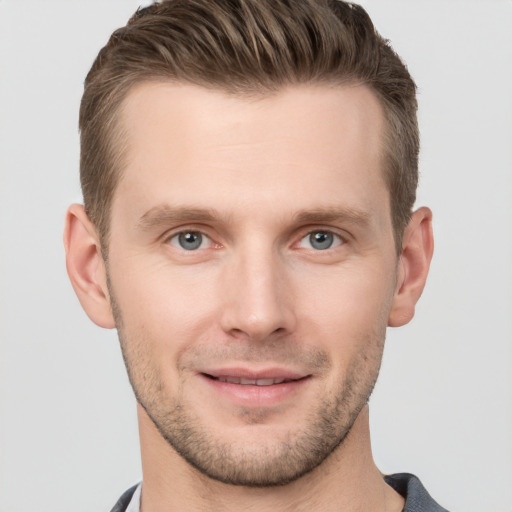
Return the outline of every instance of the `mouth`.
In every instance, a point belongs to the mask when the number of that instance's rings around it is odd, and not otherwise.
[[[312,375],[280,368],[270,368],[263,370],[249,370],[245,368],[223,368],[201,371],[199,375],[213,393],[212,400],[220,399],[236,405],[251,408],[271,407],[288,403],[301,392],[309,387],[307,383],[311,381]]]
[[[307,378],[307,376],[304,377],[294,378],[277,377],[273,378],[247,378],[230,375],[220,375],[216,376],[205,373],[203,373],[204,376],[213,380],[221,382],[240,385],[245,386],[271,386],[291,382],[295,382]]]

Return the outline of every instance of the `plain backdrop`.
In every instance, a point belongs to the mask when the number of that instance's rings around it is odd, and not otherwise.
[[[409,471],[419,475],[433,496],[453,512],[509,512],[512,508],[512,75],[512,2],[503,0],[369,0],[364,2],[379,30],[405,59],[419,87],[422,144],[419,204],[429,205],[435,213],[436,249],[430,279],[412,324],[389,332],[381,376],[370,404],[374,454],[383,472]],[[83,80],[97,52],[113,30],[124,23],[139,3],[133,0],[0,0],[0,512],[73,512],[108,511],[122,491],[141,477],[134,401],[122,363],[115,331],[105,331],[93,325],[82,311],[66,278],[61,234],[67,204],[79,200],[77,119]]]

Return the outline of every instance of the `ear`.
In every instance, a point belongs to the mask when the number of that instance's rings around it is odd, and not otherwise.
[[[397,285],[388,322],[390,327],[398,327],[406,324],[414,317],[415,306],[423,291],[428,273],[433,252],[432,213],[429,208],[423,207],[413,213],[410,221],[404,232],[402,250],[398,266],[398,274]]]
[[[100,244],[95,228],[86,213],[83,206],[78,204],[74,204],[69,207],[66,215],[64,235],[64,242],[66,254],[66,265],[68,274],[76,294],[84,310],[91,320],[98,325],[105,328],[114,328],[115,324],[111,307],[107,284],[105,263],[102,256]]]

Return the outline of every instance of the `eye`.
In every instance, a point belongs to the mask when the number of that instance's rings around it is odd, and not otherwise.
[[[300,240],[299,246],[302,248],[318,250],[320,251],[325,250],[341,245],[343,241],[340,236],[339,236],[329,231],[320,230],[311,232]]]
[[[183,249],[187,251],[194,251],[198,249],[203,249],[207,247],[211,244],[211,240],[205,235],[199,232],[195,231],[184,231],[176,234],[169,238],[169,242],[174,246]]]

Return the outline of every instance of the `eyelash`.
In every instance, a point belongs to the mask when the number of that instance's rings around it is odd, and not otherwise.
[[[343,238],[339,235],[329,230],[319,229],[309,231],[306,235],[300,238],[299,243],[301,243],[305,240],[308,240],[309,244],[309,247],[305,247],[305,249],[310,249],[321,252],[329,250],[344,244],[345,242]],[[311,245],[315,242],[321,244],[326,243],[320,239],[314,240],[312,235],[326,235],[331,238],[330,243],[328,247],[322,248],[316,248]]]
[[[183,230],[173,234],[171,236],[167,237],[166,241],[175,247],[184,250],[188,252],[193,252],[201,248],[201,245],[207,240],[212,244],[212,240],[210,237],[199,230],[194,230]],[[200,237],[200,241],[198,246],[194,248],[194,244],[192,242],[193,248],[187,249],[180,244],[180,238],[188,235],[195,235]],[[173,243],[173,240],[176,240],[176,243]]]
[[[318,252],[322,252],[330,250],[345,244],[346,240],[340,235],[328,229],[312,229],[300,237],[298,244],[300,247],[305,240],[309,243],[309,247],[301,247],[302,249],[311,250]],[[191,229],[189,230],[182,230],[171,235],[166,238],[166,242],[177,248],[191,253],[201,249],[205,249],[205,247],[200,247],[208,240],[210,245],[213,241],[208,235],[197,229]],[[179,237],[184,237],[188,235],[198,236],[200,240],[194,239],[190,240],[191,244],[191,248],[186,248],[182,246],[183,241]],[[328,239],[327,241],[320,239],[316,240],[312,239],[313,235],[327,235]],[[316,248],[312,246],[315,242],[321,245],[326,243],[328,246],[324,248]],[[223,246],[219,244],[215,244],[217,249]]]

